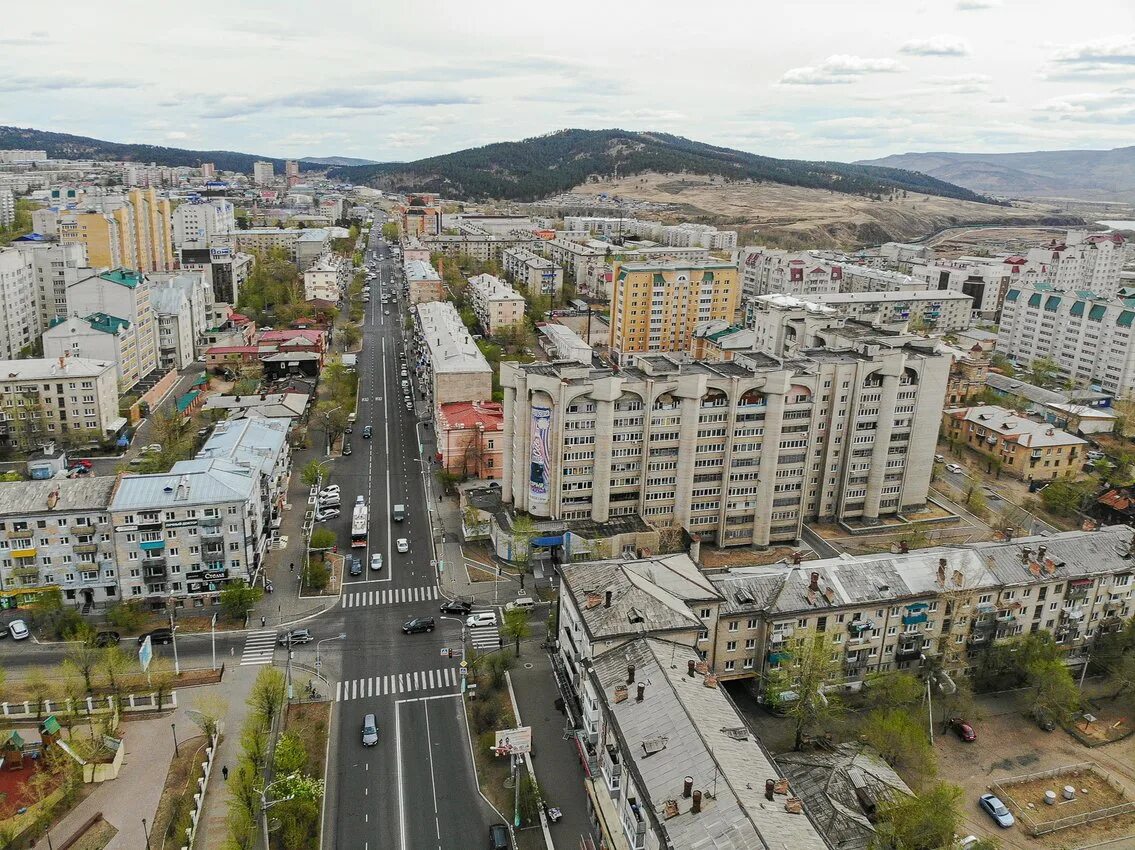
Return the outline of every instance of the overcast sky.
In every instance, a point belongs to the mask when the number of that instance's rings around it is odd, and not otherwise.
[[[27,2],[0,9],[0,122],[120,141],[235,150],[284,157],[340,154],[383,160],[404,160],[571,127],[657,130],[773,156],[849,160],[916,150],[1004,151],[1067,148],[1105,148],[1135,144],[1135,0],[829,0],[747,0],[743,2],[505,2],[335,2],[331,0],[196,0],[190,4],[131,0],[58,0],[49,11]]]

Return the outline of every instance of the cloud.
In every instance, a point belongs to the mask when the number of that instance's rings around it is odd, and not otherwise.
[[[900,52],[911,55],[939,57],[952,57],[969,55],[970,51],[968,44],[963,40],[947,36],[939,35],[926,39],[913,39],[906,42],[899,48]]]
[[[189,138],[189,133],[179,130],[172,130],[174,131],[168,131],[165,135],[166,140],[184,140]]]
[[[1040,113],[1035,120],[1042,121],[1070,121],[1103,124],[1135,124],[1135,86],[1124,86],[1105,92],[1093,92],[1067,96],[1051,100],[1036,109]]]
[[[145,85],[137,80],[114,79],[105,79],[101,80],[67,75],[42,74],[33,77],[27,76],[0,76],[0,92],[25,94],[84,89],[106,90],[119,89],[140,89]]]
[[[1054,51],[1051,59],[1053,71],[1045,76],[1050,79],[1058,79],[1062,77],[1098,77],[1135,75],[1135,36],[1127,36],[1122,38],[1100,40],[1062,47]]]
[[[479,97],[437,91],[421,94],[404,93],[396,94],[376,88],[358,87],[348,88],[332,87],[263,98],[230,97],[221,99],[201,113],[203,118],[226,119],[240,117],[255,112],[278,110],[305,111],[309,114],[326,112],[342,116],[362,112],[383,112],[398,107],[420,107],[474,104],[482,102]]]
[[[976,11],[1000,7],[1000,0],[958,0],[955,7],[960,11]]]
[[[802,85],[806,86],[848,84],[865,75],[879,73],[892,73],[905,70],[896,60],[881,58],[867,58],[850,55],[837,54],[828,57],[819,65],[794,68],[785,72],[779,81],[781,85]]]

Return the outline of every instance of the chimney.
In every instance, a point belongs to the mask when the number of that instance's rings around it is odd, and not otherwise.
[[[803,552],[798,550],[792,553],[792,564],[797,565],[801,564],[803,559]]]
[[[1021,553],[1022,564],[1027,564],[1031,558],[1032,554],[1032,548],[1024,548]]]
[[[766,779],[765,786],[765,791],[764,793],[766,800],[771,801],[774,799],[774,789],[775,783],[773,779]]]
[[[904,540],[899,542],[900,554],[909,554],[909,545],[907,541]]]
[[[604,608],[610,608],[612,599],[612,590],[606,590],[604,597]]]
[[[699,789],[692,792],[692,800],[691,813],[695,814],[700,813],[701,809],[702,793]]]
[[[696,564],[700,563],[700,552],[701,540],[699,535],[693,535],[690,543],[689,552],[690,559]]]
[[[695,661],[691,659],[688,662],[688,671],[687,673],[688,677],[693,677],[695,674]]]
[[[1037,554],[1037,561],[1044,561],[1047,550],[1046,546],[1043,545],[1038,547]]]
[[[628,664],[627,669],[627,684],[631,684],[635,682],[635,666],[632,664]]]
[[[939,584],[944,586],[947,566],[947,558],[940,558],[937,575]]]
[[[819,573],[813,570],[810,574],[810,582],[808,588],[811,591],[815,592],[819,591]]]
[[[637,686],[636,702],[640,702],[644,701],[645,683],[638,683]]]
[[[691,796],[694,781],[692,776],[687,776],[684,778],[683,789],[683,797],[689,799]]]

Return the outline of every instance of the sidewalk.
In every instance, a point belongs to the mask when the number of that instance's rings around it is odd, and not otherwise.
[[[574,741],[564,738],[567,716],[555,708],[560,693],[554,679],[548,654],[540,648],[544,621],[533,622],[533,632],[539,632],[539,637],[522,643],[522,654],[510,671],[521,723],[532,728],[532,762],[544,800],[551,806],[560,808],[564,817],[557,823],[549,825],[552,839],[561,850],[576,850],[580,845],[580,835],[593,835],[583,782],[585,776]]]

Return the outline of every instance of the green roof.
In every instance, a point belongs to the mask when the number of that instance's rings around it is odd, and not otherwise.
[[[1018,298],[1020,293],[1019,291],[1014,289],[1009,289],[1006,294],[1006,300],[1015,302]]]
[[[58,721],[54,715],[50,715],[42,721],[40,728],[41,734],[59,735],[61,727]]]
[[[1128,310],[1124,310],[1120,314],[1117,320],[1117,326],[1131,328],[1133,319],[1135,319],[1135,312]]]
[[[90,324],[91,328],[109,334],[116,334],[122,329],[127,328],[131,325],[128,320],[100,312],[91,314],[83,318]]]
[[[1085,301],[1075,301],[1070,310],[1070,315],[1074,317],[1082,317],[1084,313]]]
[[[1033,307],[1039,307],[1041,302],[1041,297],[1042,297],[1040,293],[1035,293],[1030,296],[1028,302],[1028,306]]]
[[[1106,305],[1093,305],[1090,310],[1088,318],[1093,321],[1100,322],[1104,317],[1106,313]]]
[[[185,413],[195,400],[200,394],[200,392],[196,390],[192,390],[177,399],[176,406],[179,413]]]
[[[1049,296],[1046,300],[1044,307],[1045,311],[1056,312],[1061,302],[1061,298],[1058,296]]]
[[[103,273],[99,275],[101,279],[124,286],[131,289],[135,288],[145,279],[142,273],[123,268],[118,268]]]

